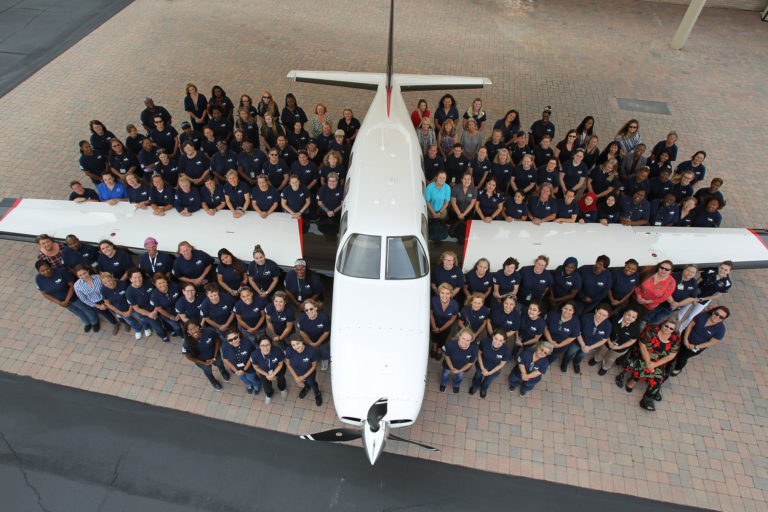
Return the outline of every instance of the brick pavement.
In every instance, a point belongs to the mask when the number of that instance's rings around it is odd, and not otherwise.
[[[399,5],[396,21],[396,71],[489,76],[495,85],[481,94],[492,121],[508,108],[518,108],[525,126],[532,122],[546,103],[552,105],[559,136],[589,113],[595,116],[603,144],[627,118],[638,117],[645,142],[656,143],[673,127],[680,132],[681,159],[702,147],[708,151],[708,175],[723,175],[728,206],[724,212],[726,226],[766,226],[766,214],[756,201],[767,193],[759,160],[765,142],[761,122],[768,110],[765,49],[768,27],[751,13],[706,8],[682,53],[667,49],[684,7],[643,2],[523,2],[508,0],[478,3],[424,1]],[[497,383],[487,398],[437,393],[437,365],[430,363],[430,382],[419,421],[404,435],[441,447],[441,454],[427,454],[415,447],[390,442],[388,451],[534,478],[724,510],[763,510],[768,496],[768,393],[765,344],[768,315],[763,307],[768,291],[765,271],[736,272],[727,341],[691,362],[684,375],[667,386],[655,415],[638,408],[639,392],[628,395],[587,366],[580,376],[554,371],[525,399],[510,395]],[[3,196],[66,198],[68,181],[78,177],[76,141],[87,136],[87,120],[97,117],[122,138],[126,122],[137,123],[143,97],[149,94],[181,121],[183,84],[192,80],[207,96],[213,83],[221,84],[233,99],[246,92],[255,98],[266,88],[279,99],[292,90],[307,111],[315,100],[325,102],[336,120],[347,105],[361,118],[371,96],[366,92],[290,83],[283,77],[289,69],[383,70],[387,12],[383,2],[303,2],[259,3],[156,2],[138,0],[0,100],[0,169]],[[297,403],[293,387],[287,404],[278,399],[269,407],[251,398],[233,381],[216,394],[197,370],[180,356],[178,339],[169,347],[152,338],[136,343],[131,336],[83,335],[70,314],[43,302],[32,286],[34,246],[1,241],[0,369],[67,385],[286,432],[303,433],[338,425],[331,404],[316,408],[310,399]],[[668,102],[672,117],[619,111],[615,96]],[[457,91],[459,106],[464,109],[477,92]],[[329,379],[323,374],[320,385],[329,396]],[[408,94],[406,102],[414,105],[420,94]],[[434,109],[439,93],[426,95]]]

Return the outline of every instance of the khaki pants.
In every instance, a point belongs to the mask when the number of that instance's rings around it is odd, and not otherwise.
[[[606,371],[612,368],[617,358],[627,353],[627,350],[619,351],[618,352],[611,349],[608,345],[608,342],[600,347],[594,357],[597,362],[601,364],[601,368]]]

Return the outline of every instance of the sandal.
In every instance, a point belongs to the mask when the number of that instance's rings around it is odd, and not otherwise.
[[[654,400],[658,402],[662,401],[662,396],[660,392],[652,396]]]
[[[633,379],[629,379],[625,387],[626,392],[631,393],[638,382]],[[632,386],[630,386],[630,383],[632,383]]]
[[[640,407],[644,409],[650,412],[651,412],[655,411],[655,407],[652,402],[648,402],[644,399],[640,401]]]
[[[682,370],[673,370],[670,372],[670,376],[676,376],[680,374]]]
[[[624,387],[624,372],[623,372],[616,376],[615,381],[616,385],[621,388],[622,387]]]

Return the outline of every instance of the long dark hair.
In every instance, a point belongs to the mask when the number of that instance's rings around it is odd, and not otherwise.
[[[196,339],[192,337],[189,333],[189,328],[194,325],[200,327],[200,320],[191,316],[188,321],[184,325],[184,340],[187,347],[187,351],[191,356],[196,357],[198,356],[199,352],[198,344]]]
[[[593,116],[586,116],[577,127],[576,130],[577,134],[585,133],[588,135],[592,135],[594,126],[594,120]],[[585,126],[588,120],[593,120],[593,125],[585,131]]]
[[[232,266],[234,271],[238,276],[241,280],[245,271],[242,262],[227,249],[223,248],[218,251],[218,257],[220,261],[222,255],[227,255],[231,257],[232,261]]]

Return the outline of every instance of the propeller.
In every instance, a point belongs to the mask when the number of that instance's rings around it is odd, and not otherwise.
[[[355,440],[361,438],[362,434],[358,431],[344,428],[336,428],[312,434],[304,435],[300,436],[301,439],[315,441],[340,442]]]
[[[388,398],[380,398],[370,407],[367,416],[367,422],[372,432],[377,432],[380,427],[380,423],[383,417],[387,414],[388,404]]]
[[[436,452],[440,452],[440,450],[431,446],[407,439],[394,435],[390,433],[388,438],[412,444]]]

